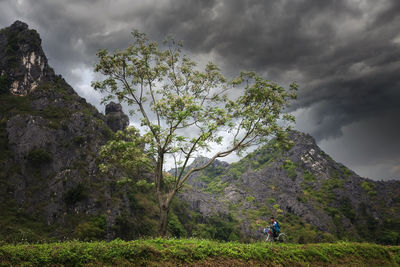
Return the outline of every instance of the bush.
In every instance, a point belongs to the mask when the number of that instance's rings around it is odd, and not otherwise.
[[[73,206],[77,203],[87,198],[87,191],[86,187],[82,184],[79,184],[74,187],[68,190],[65,196],[65,201],[68,206]]]
[[[100,217],[95,217],[90,220],[90,221],[81,223],[76,227],[74,231],[74,235],[80,240],[85,241],[90,241],[99,240],[103,239],[106,232],[106,224],[105,217],[103,216],[98,216]]]
[[[346,198],[342,198],[340,202],[340,210],[344,215],[345,216],[353,223],[355,222],[356,216],[355,210],[354,210],[351,202],[349,198],[345,197]]]
[[[33,165],[36,167],[39,167],[44,164],[51,162],[52,158],[50,153],[40,148],[36,149],[34,149],[29,152],[27,156],[27,160]]]
[[[5,94],[9,93],[10,86],[10,82],[8,78],[6,77],[8,76],[2,75],[0,77],[0,94]]]
[[[193,234],[195,237],[202,238],[217,240],[222,241],[234,241],[239,239],[240,233],[237,227],[238,226],[237,222],[232,217],[228,216],[221,217],[221,216],[214,215],[204,219],[204,222],[195,225],[195,229],[193,230]]]
[[[311,183],[316,181],[316,176],[315,178],[314,174],[309,171],[305,171],[304,174],[304,181],[307,182],[311,182]]]
[[[73,139],[74,144],[78,145],[78,146],[84,143],[85,142],[85,138],[82,136],[75,136]]]
[[[246,202],[253,202],[255,199],[255,197],[251,196],[247,196],[245,199]]]
[[[361,186],[366,192],[370,197],[376,196],[377,192],[376,194],[376,191],[374,190],[375,186],[376,185],[371,182],[369,182],[365,181],[361,183]]]
[[[181,237],[185,237],[187,234],[187,233],[184,227],[183,227],[176,214],[172,213],[169,214],[168,225],[168,230],[173,237],[177,237],[177,238]]]
[[[283,168],[287,171],[289,178],[291,178],[293,180],[295,179],[297,175],[295,171],[296,167],[296,166],[290,159],[286,159],[283,164]]]

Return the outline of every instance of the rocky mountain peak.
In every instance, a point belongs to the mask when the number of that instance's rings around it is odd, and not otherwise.
[[[385,218],[394,218],[398,220],[396,213],[399,207],[397,200],[399,193],[398,183],[378,182],[360,177],[343,165],[335,161],[320,148],[313,137],[308,134],[292,130],[289,134],[289,139],[295,144],[288,150],[280,148],[274,140],[254,151],[239,161],[222,168],[213,165],[188,179],[189,187],[180,194],[181,199],[189,203],[190,209],[200,212],[205,217],[215,214],[219,216],[230,215],[241,223],[241,231],[247,236],[260,239],[262,234],[256,229],[261,229],[270,216],[274,216],[287,227],[295,219],[314,226],[317,231],[331,233],[340,237],[348,235],[354,238],[366,238],[371,233],[365,233],[362,229],[371,222],[393,229],[397,229],[395,224],[385,225]],[[194,161],[194,165],[206,159],[201,158]],[[316,234],[314,240],[322,240]],[[380,202],[375,201],[379,195]]]
[[[15,21],[12,25],[0,31],[0,74],[8,89],[13,95],[25,95],[34,90],[43,82],[54,76],[54,72],[48,65],[48,61],[41,47],[41,39],[38,33],[34,30],[30,29],[26,23],[19,21]]]
[[[194,167],[198,167],[203,165],[207,163],[210,159],[211,158],[206,157],[199,155],[201,156],[197,156],[193,161],[190,166],[190,168]],[[228,167],[229,165],[227,162],[216,159],[210,166],[217,167],[219,166],[224,167]]]
[[[8,184],[0,187],[0,209],[5,206],[19,207],[0,215],[0,225],[6,216],[14,216],[14,210],[20,210],[29,215],[37,214],[35,221],[48,225],[53,224],[68,228],[69,217],[79,216],[81,222],[103,214],[107,209],[107,213],[101,220],[109,226],[114,225],[117,214],[120,210],[119,204],[105,207],[105,202],[98,199],[109,198],[112,193],[99,170],[97,163],[98,152],[112,135],[112,130],[106,125],[106,117],[77,94],[71,86],[60,76],[54,74],[41,47],[41,40],[38,33],[23,22],[18,21],[8,27],[0,30],[0,184]],[[110,236],[113,232],[104,230],[104,235]],[[70,226],[71,231],[77,227],[76,223]],[[93,184],[99,186],[94,190]]]
[[[9,28],[17,30],[19,29],[20,30],[24,30],[28,29],[28,25],[25,23],[21,21],[18,20],[14,22]]]
[[[129,117],[124,113],[123,112],[121,104],[117,103],[111,101],[109,104],[107,104],[105,109],[106,119],[107,124],[114,132],[125,129],[128,126],[129,122]]]
[[[122,108],[121,104],[113,102],[112,100],[111,102],[106,105],[105,109],[105,113],[106,115],[110,113],[117,112],[122,112]]]
[[[293,130],[289,132],[289,138],[297,145],[315,145],[316,147],[316,142],[314,138],[310,135],[306,133],[294,130]]]

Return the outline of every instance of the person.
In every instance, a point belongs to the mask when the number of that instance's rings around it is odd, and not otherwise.
[[[276,221],[274,217],[271,217],[270,220],[270,226],[273,232],[273,237],[276,238],[278,237],[280,230],[280,226],[278,222]]]

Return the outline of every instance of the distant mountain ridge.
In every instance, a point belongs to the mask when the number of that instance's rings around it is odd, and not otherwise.
[[[239,222],[243,234],[248,237],[256,239],[262,238],[260,231],[270,216],[274,216],[283,222],[284,228],[290,231],[301,231],[300,226],[309,225],[310,232],[314,231],[312,241],[327,240],[334,238],[356,240],[380,241],[386,243],[400,242],[400,181],[375,181],[360,177],[343,165],[336,162],[317,146],[316,142],[310,135],[294,131],[289,134],[294,146],[287,151],[283,151],[274,146],[274,141],[250,154],[237,163],[229,164],[216,161],[212,167],[193,177],[188,181],[189,187],[179,196],[189,203],[192,210],[197,210],[205,216],[215,213],[220,213],[231,216]],[[306,239],[311,237],[299,235],[295,238]],[[328,233],[327,237],[322,235]]]

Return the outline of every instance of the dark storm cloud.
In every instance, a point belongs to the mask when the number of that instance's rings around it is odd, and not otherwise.
[[[95,52],[101,48],[123,48],[129,43],[131,30],[136,28],[147,33],[153,39],[159,41],[169,34],[183,40],[186,51],[195,56],[213,59],[228,76],[236,75],[240,70],[255,70],[269,78],[285,85],[295,80],[300,86],[299,99],[292,108],[299,116],[297,127],[310,133],[322,142],[342,137],[344,128],[348,144],[358,136],[347,131],[353,128],[353,133],[370,132],[383,127],[377,123],[382,119],[387,127],[381,132],[379,145],[384,148],[381,153],[371,154],[369,161],[364,160],[365,166],[378,160],[388,162],[400,156],[395,144],[400,143],[395,136],[400,136],[400,124],[396,121],[400,114],[400,1],[337,0],[333,1],[310,0],[306,1],[218,0],[197,1],[193,0],[147,1],[108,0],[90,1],[19,0],[13,1],[0,0],[0,26],[7,26],[17,19],[25,20],[32,28],[38,29],[44,41],[43,45],[52,65],[74,85],[85,83],[82,72],[91,70],[96,60]],[[364,144],[353,142],[353,151],[363,151]],[[97,102],[89,89],[81,91],[93,102]],[[352,164],[363,165],[353,160],[346,160]],[[400,161],[391,165],[400,166]]]
[[[235,6],[230,0],[229,5],[222,5],[218,10],[222,13],[213,21],[209,22],[194,31],[188,32],[188,36],[183,35],[183,40],[192,40],[191,35],[207,36],[205,41],[193,45],[194,49],[215,51],[223,58],[225,67],[252,69],[266,73],[268,77],[281,82],[292,78],[284,75],[287,71],[294,70],[300,74],[300,98],[296,106],[308,106],[321,102],[326,103],[318,109],[318,121],[323,121],[326,116],[335,116],[339,120],[332,120],[333,125],[326,129],[320,129],[318,139],[338,134],[341,126],[385,110],[397,109],[399,97],[398,75],[400,68],[400,46],[392,41],[396,36],[400,27],[400,21],[392,19],[382,22],[381,17],[386,17],[389,11],[394,16],[394,5],[389,5],[376,15],[376,20],[362,21],[364,14],[357,6],[348,5],[349,1],[289,1],[282,4],[248,1],[239,1]],[[354,30],[345,28],[360,27]]]
[[[320,103],[314,117],[317,124],[330,120],[324,127],[313,133],[318,140],[339,135],[342,126],[380,113],[395,112],[400,115],[398,110],[400,95],[398,74],[400,70],[400,44],[393,41],[398,37],[400,26],[399,14],[400,6],[398,1],[382,1],[378,3],[370,1],[233,1],[173,1],[171,6],[159,11],[155,16],[147,19],[145,24],[147,28],[159,35],[166,33],[173,33],[183,40],[188,50],[192,52],[215,52],[227,72],[234,73],[241,69],[249,69],[263,72],[269,78],[284,83],[297,79],[301,88],[299,100],[294,107],[306,107]]]
[[[332,138],[339,138],[337,142],[329,143],[328,150],[334,151],[336,145],[341,142],[351,149],[342,149],[335,152],[336,159],[356,167],[364,176],[370,173],[373,177],[388,178],[400,177],[400,142],[398,138],[400,131],[398,120],[400,116],[400,32],[400,1],[382,1],[378,3],[370,1],[285,1],[278,2],[252,1],[216,2],[213,8],[207,7],[211,12],[202,20],[202,24],[197,23],[197,17],[193,16],[193,27],[180,27],[181,22],[175,20],[170,23],[163,23],[163,30],[168,32],[176,28],[180,28],[179,35],[189,47],[189,51],[208,52],[212,51],[218,55],[225,69],[231,74],[241,69],[249,69],[261,72],[270,78],[284,84],[296,79],[300,86],[299,99],[292,109],[306,108],[308,117],[299,119],[298,128],[310,132],[317,140],[321,141]],[[300,122],[305,120],[313,127],[305,128]],[[343,128],[347,131],[343,138]],[[158,25],[157,21],[152,20],[154,25]],[[371,167],[380,170],[374,172]]]

